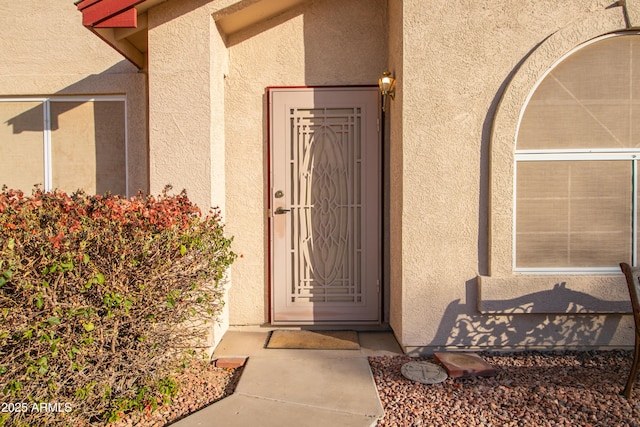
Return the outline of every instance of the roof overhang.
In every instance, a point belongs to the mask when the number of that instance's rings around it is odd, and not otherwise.
[[[76,0],[75,5],[82,14],[82,24],[123,55],[128,60],[142,70],[146,65],[146,56],[148,48],[147,37],[148,20],[147,13],[148,9],[167,0]]]
[[[309,0],[245,0],[243,1],[238,1],[233,4],[221,9],[212,15],[221,32],[228,36],[238,32],[253,25],[279,15]]]
[[[169,0],[78,0],[74,3],[82,14],[83,25],[93,32],[139,68],[146,68],[148,45],[147,39],[148,25],[147,12],[150,8]],[[260,22],[277,16],[308,0],[229,0],[221,2],[223,6],[213,13],[213,17],[221,32],[227,36],[231,35]]]

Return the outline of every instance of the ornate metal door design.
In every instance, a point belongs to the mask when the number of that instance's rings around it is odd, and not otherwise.
[[[271,129],[271,244],[272,320],[274,324],[355,323],[377,323],[380,319],[380,168],[379,93],[376,88],[288,88],[269,90]]]

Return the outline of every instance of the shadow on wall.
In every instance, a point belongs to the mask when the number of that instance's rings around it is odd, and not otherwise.
[[[22,101],[23,107],[11,108],[15,115],[9,118],[3,113],[4,125],[10,128],[9,132],[17,137],[12,143],[18,147],[25,139],[19,134],[30,133],[43,134],[45,130],[51,131],[51,150],[54,186],[67,191],[74,191],[79,187],[100,194],[110,191],[115,194],[126,195],[126,149],[125,134],[126,113],[124,100],[67,100],[61,95],[83,93],[95,93],[94,80],[105,74],[119,71],[123,66],[118,64],[99,75],[90,77],[66,88],[50,101],[48,113],[48,127],[45,129],[45,121],[43,103],[34,101]],[[40,155],[41,149],[34,153],[26,146],[14,155]],[[31,189],[21,188],[27,192]],[[80,95],[90,97],[93,95]]]
[[[18,134],[25,132],[44,132],[43,107],[40,103],[38,105],[6,121],[7,125],[12,127],[12,134]],[[54,131],[59,130],[59,118],[68,112],[86,103],[76,101],[72,102],[61,100],[56,102],[58,106],[50,112],[50,125],[49,130]]]
[[[631,310],[629,301],[604,301],[584,293],[573,291],[566,287],[564,283],[556,284],[552,290],[539,292],[508,300],[483,301],[483,309],[492,313],[480,313],[475,305],[477,284],[477,278],[466,282],[467,303],[461,303],[459,299],[453,301],[447,306],[435,337],[429,347],[466,347],[503,348],[544,347],[553,348],[572,347],[586,347],[585,343],[594,347],[608,345],[615,334],[623,314]],[[601,314],[604,306],[610,314]]]

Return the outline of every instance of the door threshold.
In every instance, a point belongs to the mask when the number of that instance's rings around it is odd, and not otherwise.
[[[230,330],[264,332],[267,330],[347,330],[353,330],[359,332],[387,332],[392,330],[388,323],[377,323],[365,324],[361,323],[355,324],[342,323],[322,324],[297,324],[267,323],[257,325],[244,325],[230,326]]]

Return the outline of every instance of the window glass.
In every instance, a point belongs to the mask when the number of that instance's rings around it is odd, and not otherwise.
[[[52,186],[67,192],[72,192],[81,189],[91,194],[101,194],[108,191],[114,194],[126,195],[125,169],[124,102],[111,101],[59,102],[53,101],[51,105]]]
[[[588,44],[571,54],[549,72],[532,95],[522,115],[516,146],[515,269],[520,270],[617,268],[620,262],[637,263],[637,221],[632,220],[638,216],[636,178],[640,156],[640,75],[639,71],[640,37],[634,33],[606,37]]]
[[[0,102],[0,160],[2,167],[0,167],[0,186],[6,185],[10,188],[24,190],[28,195],[36,184],[44,185],[44,167],[43,140],[44,118],[44,111],[42,102]]]
[[[535,268],[603,267],[614,266],[623,261],[630,262],[632,243],[631,203],[632,199],[632,165],[630,161],[537,161],[533,162],[522,162],[518,165],[516,226],[517,266]]]
[[[609,38],[593,43],[571,55],[549,73],[531,97],[521,120],[517,143],[517,150],[601,148],[640,148],[640,73],[633,64],[633,57],[640,55],[640,36],[628,35]]]
[[[0,99],[0,182],[0,186],[4,185],[30,193],[34,185],[42,185],[44,190],[60,189],[69,193],[81,189],[90,194],[101,194],[109,192],[126,196],[126,157],[125,100],[111,97],[101,99],[57,97],[36,101],[26,99]]]

